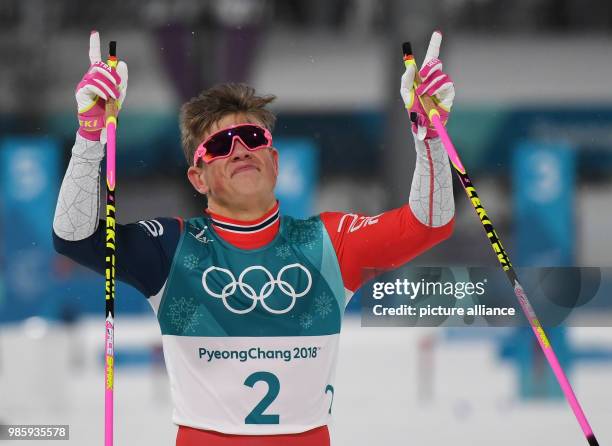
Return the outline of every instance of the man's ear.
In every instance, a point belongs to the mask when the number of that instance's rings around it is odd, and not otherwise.
[[[197,191],[202,194],[207,194],[209,191],[209,187],[204,175],[203,174],[203,168],[191,166],[192,167],[188,167],[187,176],[190,182]]]

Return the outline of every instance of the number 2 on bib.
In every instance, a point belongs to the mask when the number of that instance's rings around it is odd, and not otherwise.
[[[279,414],[265,414],[263,413],[272,403],[278,395],[280,390],[280,383],[278,378],[273,373],[262,371],[261,371],[250,374],[245,380],[244,385],[253,388],[256,383],[262,381],[268,385],[268,391],[261,401],[255,406],[245,419],[245,424],[279,424]]]

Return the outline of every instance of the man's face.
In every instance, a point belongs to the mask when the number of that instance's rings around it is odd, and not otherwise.
[[[212,161],[209,165],[202,163],[202,167],[189,167],[188,176],[191,182],[199,192],[207,194],[210,205],[215,203],[225,207],[247,206],[251,203],[257,203],[274,200],[274,189],[278,173],[278,152],[273,148],[265,148],[254,151],[249,151],[238,138],[234,143],[233,152],[228,157]],[[245,114],[229,114],[214,124],[201,138],[202,140],[222,129],[239,124],[250,124],[263,125],[253,119],[249,119]]]

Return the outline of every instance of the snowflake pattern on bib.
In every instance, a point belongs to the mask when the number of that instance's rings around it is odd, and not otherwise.
[[[311,218],[307,220],[294,220],[293,227],[290,236],[290,241],[309,249],[314,249],[319,243],[322,237],[321,228],[317,220]]]
[[[333,300],[331,296],[323,291],[319,296],[315,298],[315,304],[314,306],[316,314],[323,319],[327,317],[332,311],[332,306]]]
[[[193,254],[188,254],[190,255],[185,256],[183,260],[183,266],[188,269],[192,270],[198,266],[199,262],[199,258]]]
[[[291,249],[289,245],[285,244],[278,246],[275,248],[275,252],[276,256],[284,260],[290,257],[291,255]]]
[[[180,298],[173,297],[172,302],[168,307],[171,324],[175,327],[176,330],[184,333],[195,332],[202,315],[194,298],[178,297]]]
[[[298,319],[300,327],[306,330],[312,327],[314,321],[312,315],[308,313],[302,313],[299,317],[299,319]]]

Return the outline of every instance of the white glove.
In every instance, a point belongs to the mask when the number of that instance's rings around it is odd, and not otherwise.
[[[75,95],[78,109],[79,128],[78,133],[88,140],[105,142],[105,107],[107,99],[117,100],[119,109],[121,108],[126,96],[128,81],[128,68],[126,63],[122,61],[118,62],[115,70],[101,60],[100,41],[99,33],[93,30],[90,36],[90,46],[89,51],[90,67],[76,87]]]
[[[435,31],[432,35],[426,55],[419,73],[422,83],[415,91],[414,84],[416,65],[414,59],[406,61],[406,70],[401,79],[400,93],[406,107],[410,114],[416,113],[417,120],[412,122],[412,130],[418,140],[437,137],[437,133],[429,121],[427,114],[419,97],[425,94],[432,98],[440,115],[442,122],[446,124],[453,102],[455,95],[454,85],[451,78],[442,71],[442,62],[438,59],[442,36],[441,31]]]

